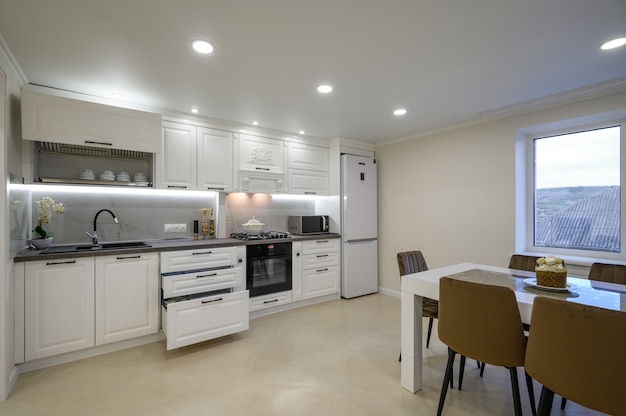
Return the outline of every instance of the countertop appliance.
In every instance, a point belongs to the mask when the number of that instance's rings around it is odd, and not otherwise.
[[[275,239],[290,238],[288,232],[272,231],[267,232],[253,233],[231,233],[229,237],[241,240],[264,240]]]
[[[329,232],[329,215],[300,215],[296,216],[288,216],[288,228],[290,233],[299,235],[312,234],[323,234]]]
[[[341,215],[342,261],[341,294],[342,298],[350,298],[378,292],[377,205],[377,167],[375,159],[367,157],[344,154],[341,158]]]

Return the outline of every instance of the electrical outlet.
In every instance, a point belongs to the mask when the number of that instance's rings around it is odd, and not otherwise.
[[[164,224],[164,232],[167,233],[178,233],[187,232],[187,224]]]

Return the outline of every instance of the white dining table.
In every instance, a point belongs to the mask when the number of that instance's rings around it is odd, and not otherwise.
[[[537,287],[534,272],[530,272],[486,265],[470,263],[462,263],[412,274],[404,275],[401,280],[401,386],[412,393],[422,389],[422,297],[439,300],[439,279],[444,276],[481,283],[511,287],[515,293],[523,323],[530,324],[532,308],[535,297],[543,295],[560,298],[567,301],[590,305],[626,312],[626,285],[615,284],[570,277],[567,278],[567,290],[560,291]]]

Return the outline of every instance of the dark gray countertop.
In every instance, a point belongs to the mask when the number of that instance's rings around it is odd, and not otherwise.
[[[265,240],[255,240],[249,241],[230,238],[226,238],[206,240],[195,240],[191,238],[172,239],[142,240],[149,244],[150,247],[109,249],[105,250],[67,252],[61,253],[47,253],[46,249],[38,250],[26,248],[17,253],[14,259],[15,262],[22,262],[42,260],[52,260],[83,257],[88,257],[110,255],[119,255],[146,252],[156,252],[200,249],[204,248],[259,244],[271,242],[278,242],[297,241],[340,238],[340,234],[334,233],[327,234],[299,235],[292,235],[288,238]]]

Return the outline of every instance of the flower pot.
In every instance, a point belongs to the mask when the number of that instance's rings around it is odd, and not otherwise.
[[[36,239],[30,240],[30,244],[33,246],[37,249],[44,249],[50,247],[53,241],[53,237],[47,237],[49,238],[41,239]]]

